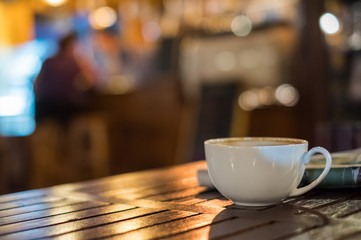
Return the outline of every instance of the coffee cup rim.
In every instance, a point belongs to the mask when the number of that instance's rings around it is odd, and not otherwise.
[[[246,147],[265,147],[286,146],[290,146],[294,145],[307,144],[308,142],[307,140],[294,138],[278,137],[228,137],[224,138],[215,138],[204,141],[205,144],[210,145],[215,145],[222,146],[217,143],[219,143],[227,141],[247,141],[251,140],[258,141],[265,141],[286,142],[290,142],[290,144],[275,145],[271,145],[251,146],[226,146],[229,147],[233,147],[237,148]],[[226,145],[221,145],[224,146]]]

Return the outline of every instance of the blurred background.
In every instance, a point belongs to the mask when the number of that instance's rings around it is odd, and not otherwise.
[[[361,147],[361,1],[345,0],[255,0],[251,1],[227,0],[0,0],[0,193],[4,193],[96,178],[115,174],[167,166],[204,159],[203,141],[210,138],[236,136],[271,136],[303,138],[309,140],[310,146],[321,145],[334,152]],[[54,75],[43,81],[59,78],[66,82],[69,77],[61,76],[68,66],[78,64],[86,81],[76,82],[77,94],[82,95],[82,109],[64,119],[58,114],[37,118],[37,77],[46,72],[44,62],[58,53],[60,40],[71,33],[77,37],[73,51],[76,61],[61,63],[59,72],[47,70]],[[60,90],[64,84],[59,82],[48,86]],[[52,110],[59,112],[46,101]],[[67,95],[64,91],[59,97]]]

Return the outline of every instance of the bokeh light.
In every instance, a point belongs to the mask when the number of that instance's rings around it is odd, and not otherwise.
[[[271,105],[275,102],[275,89],[272,87],[265,87],[260,90],[259,91],[259,95],[260,103],[266,106]]]
[[[239,106],[244,110],[249,111],[253,110],[259,107],[260,103],[260,100],[259,95],[257,91],[253,89],[245,91],[241,94],[240,95],[238,101]]]
[[[360,32],[356,32],[354,33],[349,37],[348,42],[349,45],[351,49],[356,50],[356,51],[361,49],[361,34]]]
[[[104,6],[104,7],[97,8],[97,9],[90,13],[89,20],[90,23],[93,28],[98,29],[103,29],[109,27],[110,27],[116,23],[117,19],[117,15],[114,9],[113,8]]]
[[[51,6],[56,7],[60,6],[66,2],[68,0],[44,0],[44,2]]]
[[[320,17],[319,22],[319,24],[322,31],[327,34],[333,34],[337,33],[340,29],[340,25],[339,21],[336,16],[330,13],[325,13]]]
[[[238,99],[238,103],[241,108],[246,111],[251,111],[256,109],[270,106],[275,105],[282,105],[288,107],[293,107],[298,103],[299,99],[299,94],[298,90],[289,84],[281,84],[276,88],[272,86],[268,86],[261,88],[252,88],[241,93]]]
[[[299,100],[299,95],[298,90],[289,84],[283,84],[279,86],[278,86],[276,90],[275,95],[276,99],[283,105],[291,107],[291,106],[295,106]]]
[[[239,16],[234,17],[231,23],[231,29],[233,33],[237,36],[241,37],[246,36],[251,32],[252,28],[252,24],[250,20],[247,16],[241,15],[237,15]]]
[[[161,37],[161,29],[158,23],[154,21],[150,21],[143,24],[142,29],[142,35],[145,40],[151,42],[153,42],[157,40]]]

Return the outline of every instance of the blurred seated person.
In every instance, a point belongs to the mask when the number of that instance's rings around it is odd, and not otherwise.
[[[39,74],[36,79],[34,84],[35,102],[35,115],[36,121],[40,121],[51,118],[65,124],[73,117],[85,109],[88,94],[91,84],[91,74],[89,71],[85,71],[83,66],[75,56],[75,47],[77,39],[76,34],[72,33],[60,39],[58,51],[55,55],[46,59],[43,64]]]

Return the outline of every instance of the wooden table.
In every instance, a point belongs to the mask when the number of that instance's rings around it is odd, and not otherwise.
[[[248,209],[235,206],[216,191],[198,186],[196,174],[197,169],[206,167],[205,162],[201,161],[174,167],[119,175],[86,182],[62,185],[44,189],[26,191],[0,196],[0,239],[100,239],[209,239],[348,239],[361,239],[361,191],[357,189],[314,190],[304,195],[286,200],[282,203],[271,207]]]

